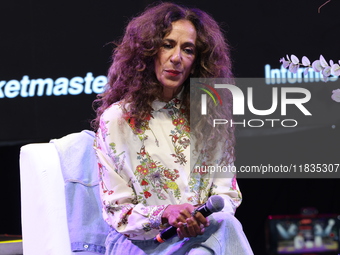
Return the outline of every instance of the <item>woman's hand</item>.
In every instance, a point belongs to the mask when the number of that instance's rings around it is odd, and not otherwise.
[[[180,238],[189,237],[195,237],[204,233],[204,227],[209,226],[209,222],[207,218],[205,218],[202,214],[198,212],[193,216],[192,213],[195,209],[193,205],[186,203],[185,204],[175,205],[170,205],[165,209],[163,213],[162,218],[163,223],[167,222],[171,225],[177,228],[177,233]]]

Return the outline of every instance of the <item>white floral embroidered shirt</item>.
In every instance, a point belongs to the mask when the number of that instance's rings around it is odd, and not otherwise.
[[[161,215],[168,204],[175,204],[190,203],[194,205],[203,203],[212,195],[221,195],[225,202],[224,210],[233,214],[241,201],[241,195],[234,175],[218,177],[214,174],[206,171],[195,171],[196,168],[189,165],[198,166],[207,165],[204,156],[194,156],[190,148],[195,146],[190,145],[190,129],[184,114],[184,109],[180,107],[180,101],[177,97],[167,103],[156,101],[152,105],[154,110],[152,114],[138,130],[135,126],[134,119],[124,113],[120,101],[112,105],[102,114],[94,146],[98,160],[99,172],[101,179],[100,187],[103,206],[103,216],[107,223],[117,231],[132,239],[138,240],[154,238],[164,227],[161,223]],[[215,158],[210,164],[218,163],[221,154],[216,153]],[[190,164],[190,160],[196,163]]]

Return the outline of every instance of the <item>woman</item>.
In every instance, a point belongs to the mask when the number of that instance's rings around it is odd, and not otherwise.
[[[218,25],[209,15],[199,9],[190,9],[170,3],[163,3],[147,9],[139,16],[131,20],[120,43],[113,53],[113,61],[108,74],[109,80],[107,90],[96,100],[97,108],[97,117],[94,122],[97,133],[95,147],[99,163],[104,218],[112,229],[107,239],[106,254],[117,254],[122,251],[126,254],[207,254],[252,254],[251,250],[239,223],[233,216],[236,208],[241,202],[241,197],[235,176],[219,178],[204,171],[196,171],[197,167],[209,164],[232,164],[234,157],[234,136],[232,127],[212,133],[205,119],[190,115],[189,88],[189,77],[212,78],[232,76],[228,48]],[[225,204],[223,211],[205,218],[201,213],[195,211],[198,205],[205,202],[214,193],[223,197]],[[177,228],[177,236],[160,244],[154,243],[153,238],[169,224]],[[221,95],[228,104],[218,114],[231,117],[230,95]],[[190,121],[193,128],[190,136]]]

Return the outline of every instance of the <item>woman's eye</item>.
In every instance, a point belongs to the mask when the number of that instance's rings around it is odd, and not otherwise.
[[[170,49],[172,48],[172,45],[170,44],[163,44],[163,48]]]
[[[184,51],[187,55],[188,54],[193,55],[194,54],[194,50],[190,48],[185,48]]]

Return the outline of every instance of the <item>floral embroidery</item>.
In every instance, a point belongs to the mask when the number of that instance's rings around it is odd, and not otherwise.
[[[161,216],[166,207],[165,205],[160,205],[162,206],[153,206],[151,210],[150,211],[149,219],[150,221],[150,227],[156,229],[161,225]]]
[[[189,197],[188,201],[195,203],[203,203],[211,194],[211,190],[209,190],[209,185],[211,185],[211,181],[210,183],[211,177],[209,171],[206,170],[207,164],[204,155],[206,155],[205,151],[203,150],[202,150],[200,155],[193,169],[192,168],[189,184],[190,191],[195,195],[191,197]]]
[[[145,205],[147,205],[146,199],[147,199],[153,195],[150,192],[150,191],[157,195],[158,199],[164,200],[168,199],[165,193],[172,192],[176,198],[180,198],[180,191],[178,186],[175,182],[176,179],[179,178],[179,171],[176,169],[171,170],[171,169],[164,166],[159,162],[153,160],[143,146],[137,154],[140,161],[140,163],[136,168],[134,173],[143,190],[139,194],[136,198]]]
[[[102,119],[100,119],[100,127],[102,134],[104,142],[105,141],[107,136],[109,135],[108,130],[106,124],[110,121],[105,121]]]
[[[175,163],[179,163],[180,165],[184,165],[188,162],[183,152],[190,144],[190,130],[188,122],[184,116],[185,110],[181,108],[178,109],[180,101],[176,98],[170,101],[164,108],[169,109],[169,113],[172,119],[172,123],[175,127],[175,130],[172,130],[170,135],[172,143],[174,147],[174,153],[170,155],[175,158],[176,158]]]
[[[133,208],[130,206],[123,206],[121,212],[120,217],[121,221],[119,222],[118,222],[117,226],[118,228],[122,226],[123,225],[127,225],[128,223],[128,216],[131,215]]]
[[[231,185],[230,190],[238,192],[237,193],[237,198],[233,198],[233,200],[237,202],[238,200],[238,202],[242,200],[242,195],[240,191],[237,186],[237,184],[236,175],[234,175],[231,181]]]
[[[188,201],[195,203],[203,203],[203,199],[204,201],[210,194],[208,187],[210,183],[210,179],[208,176],[202,175],[199,173],[191,173],[189,184],[190,191],[195,195],[190,197],[189,197]]]
[[[213,191],[217,188],[217,184],[216,186],[213,182],[212,185],[211,185],[209,194],[212,195],[218,195]]]
[[[142,141],[146,140],[148,136],[145,133],[146,130],[150,130],[149,123],[150,120],[152,116],[147,116],[143,122],[141,124],[139,128],[136,127],[135,118],[130,116],[127,112],[126,114],[123,115],[123,117],[131,128],[134,134],[136,134],[139,138]]]
[[[113,190],[109,190],[106,186],[104,182],[105,181],[100,181],[100,183],[102,190],[104,194],[107,193],[109,195],[111,195],[115,192]]]
[[[142,186],[145,186],[149,184],[148,182],[143,179],[141,183]]]
[[[125,151],[121,152],[118,155],[116,149],[116,144],[112,142],[112,143],[109,144],[111,151],[110,149],[109,155],[112,159],[114,164],[115,170],[118,174],[119,173],[124,169],[125,157]],[[122,158],[119,157],[123,156],[122,157]]]
[[[143,226],[143,230],[146,232],[150,231],[151,229],[152,231],[151,224],[149,223],[143,223],[142,226]]]
[[[168,198],[167,194],[170,193],[174,195],[177,199],[180,199],[180,189],[175,181],[179,176],[179,171],[176,169],[171,169],[162,165],[161,162],[155,161],[151,158],[148,152],[147,153],[144,144],[136,155],[138,155],[137,159],[140,160],[140,164],[136,168],[134,173],[138,182],[140,183],[142,190],[137,197],[139,201],[145,205],[147,205],[146,199],[152,197],[152,193],[156,194],[158,199],[165,200]],[[179,110],[177,108],[180,102],[178,99],[172,99],[163,109],[169,109],[168,111],[172,119],[175,129],[171,131],[172,145],[173,143],[174,153],[170,155],[177,159],[173,162],[184,165],[188,162],[183,152],[190,144],[189,134],[190,129],[186,120],[184,117],[184,113],[183,109]],[[127,122],[133,131],[143,143],[149,137],[145,134],[145,130],[149,130],[153,133],[149,126],[149,122],[152,116],[147,117],[139,129],[136,128],[134,119],[127,114],[126,113],[123,117]],[[156,144],[159,145],[156,136]]]
[[[116,202],[117,203],[105,205],[105,208],[108,213],[109,214],[113,215],[117,212],[120,212],[119,219],[121,220],[117,223],[117,227],[121,227],[123,225],[127,225],[128,223],[128,216],[131,215],[132,211],[134,207],[130,204],[122,205],[120,205]],[[104,204],[106,204],[105,202]]]
[[[149,122],[152,116],[152,115],[147,116],[144,120],[139,128],[136,127],[135,122],[135,118],[132,117],[127,113],[123,115],[123,117],[126,121],[132,130],[134,134],[136,134],[142,142],[146,140],[148,137],[145,133],[146,130],[150,130],[155,138],[155,143],[156,141],[157,146],[159,146],[159,143],[156,136],[154,134],[152,130],[150,129]]]
[[[152,194],[147,190],[145,190],[144,193],[145,198],[148,198],[152,196]]]
[[[230,189],[233,190],[237,190],[237,186],[235,185],[237,185],[236,178],[236,174],[232,179],[232,185]]]
[[[115,192],[113,190],[109,190],[102,179],[101,177],[100,186],[101,184],[101,188],[103,192],[104,193],[109,193],[107,194],[111,195]],[[106,172],[107,171],[105,167],[106,166],[104,166],[100,163],[98,161],[98,167],[100,176],[102,176],[105,169]]]

